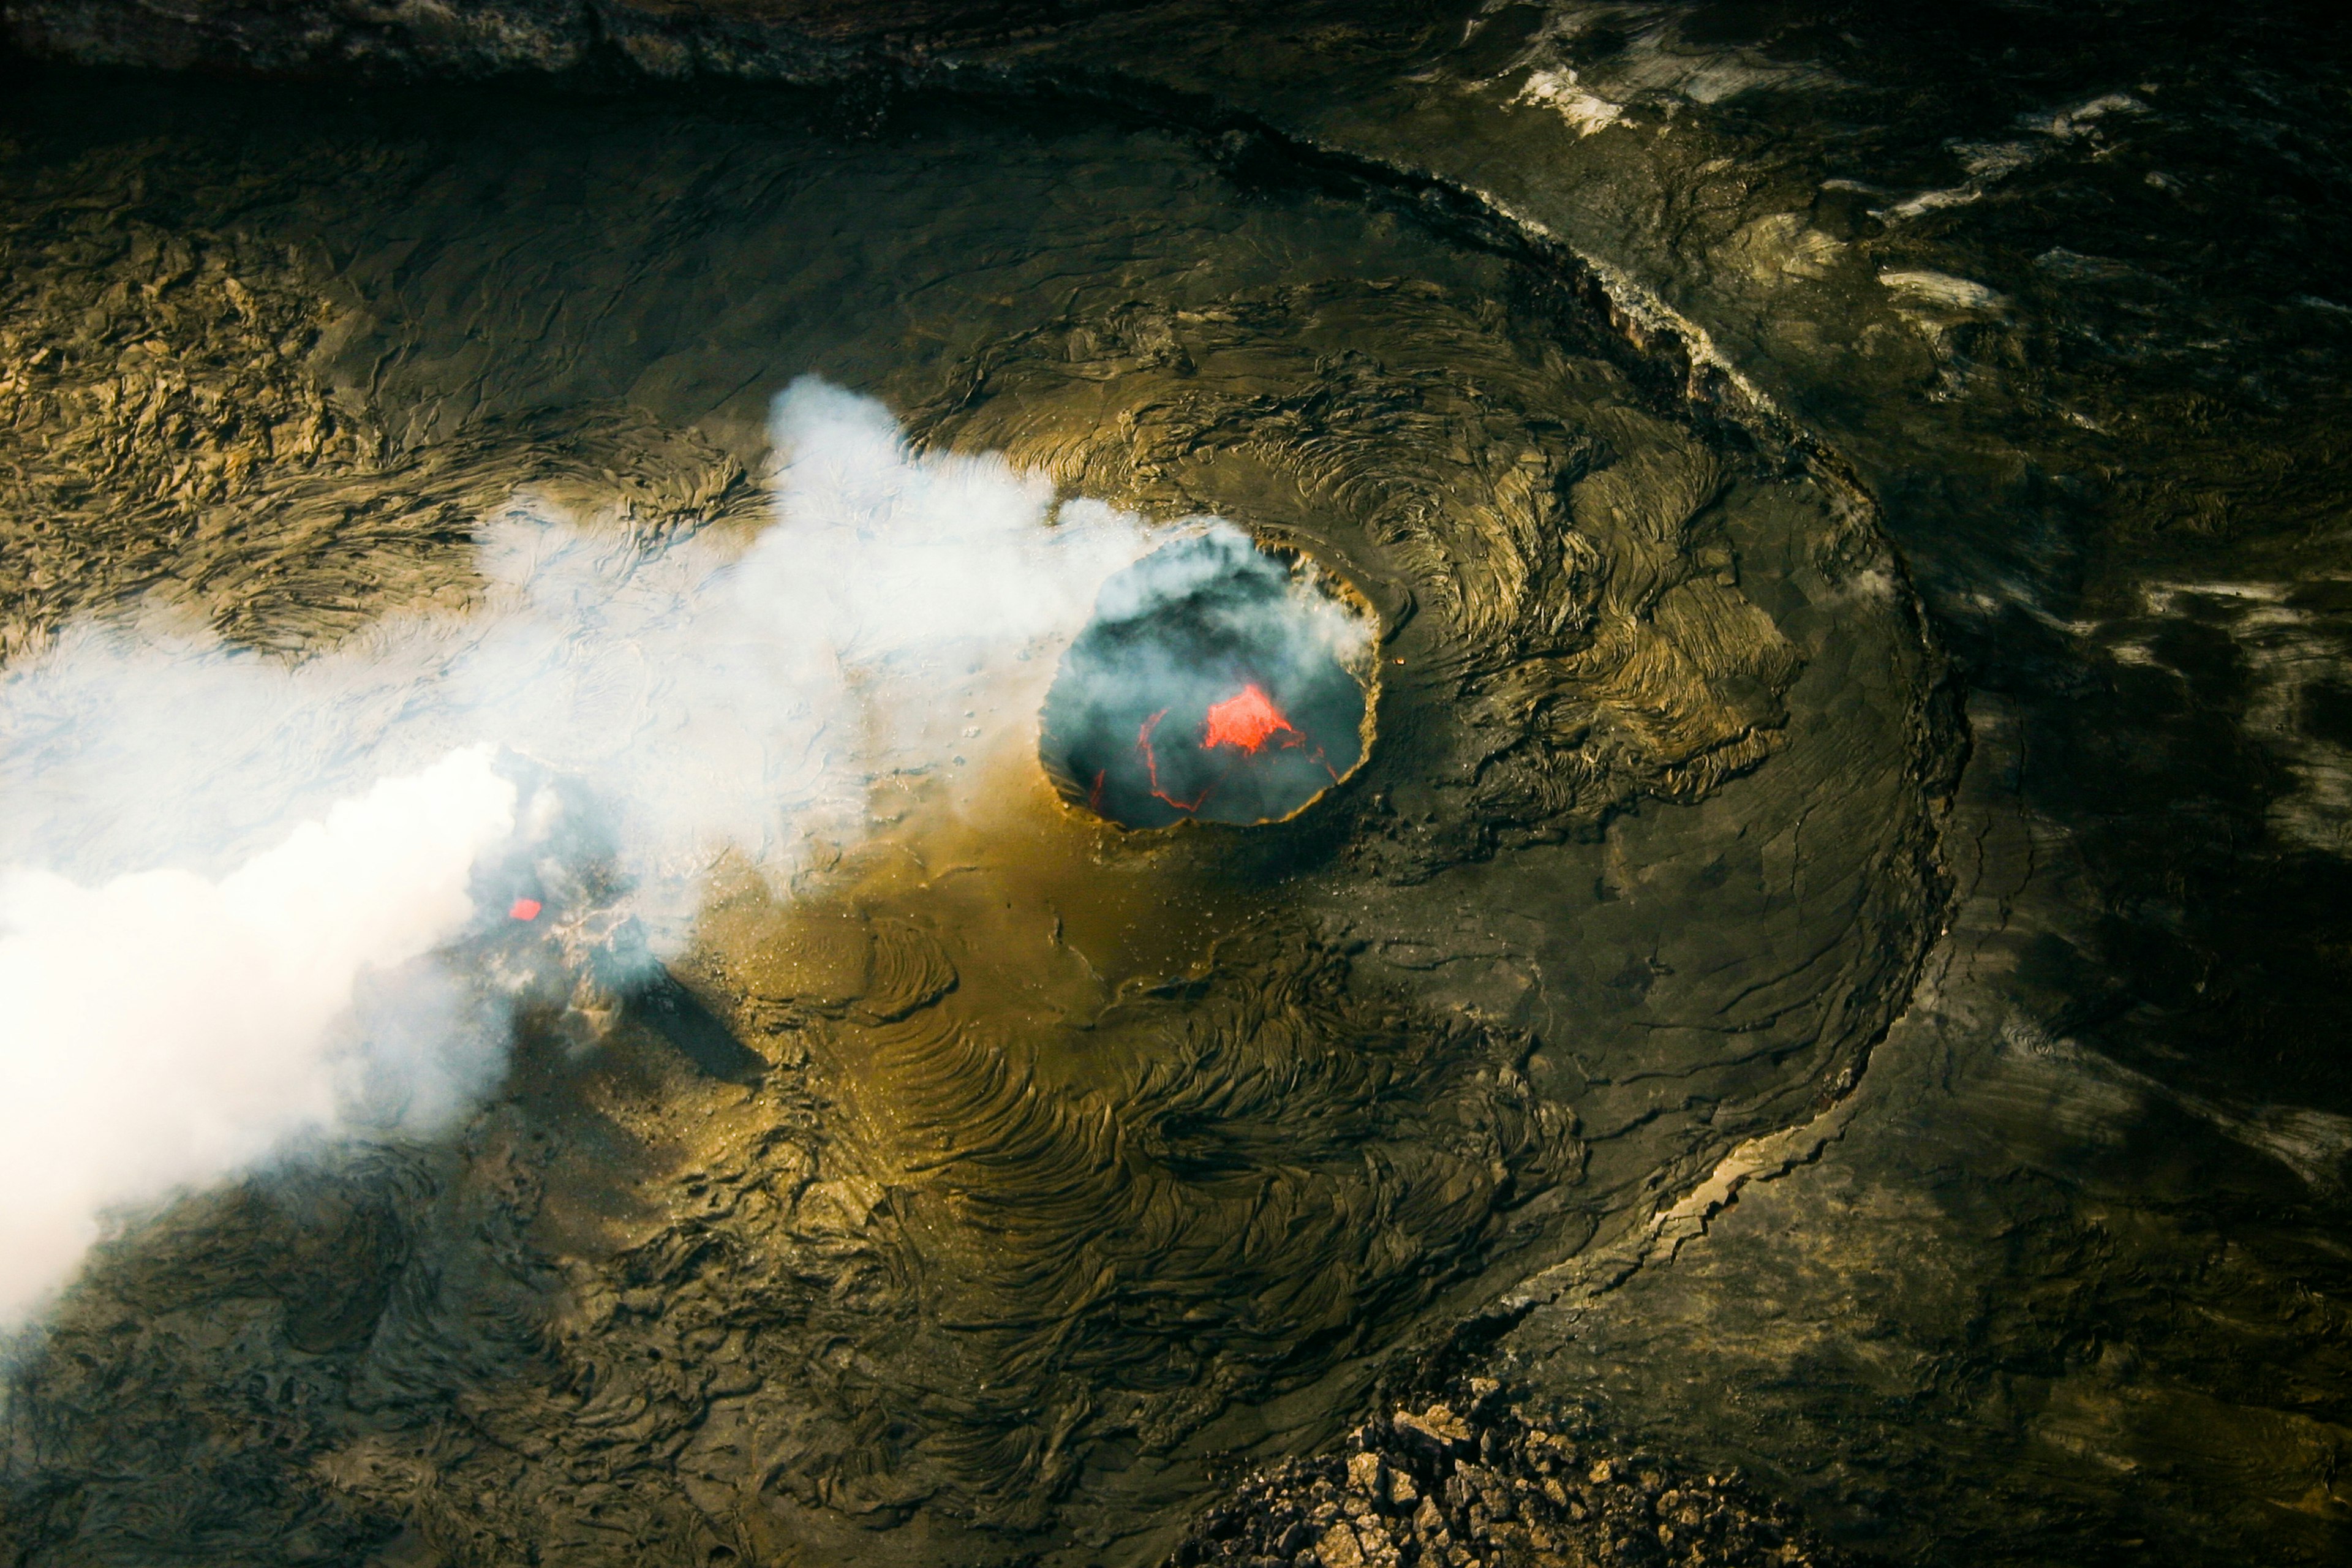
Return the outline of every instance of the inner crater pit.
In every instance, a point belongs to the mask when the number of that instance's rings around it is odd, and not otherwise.
[[[1109,579],[1097,598],[1093,617],[1065,654],[1042,715],[1041,763],[1066,802],[1129,829],[1162,827],[1186,819],[1251,826],[1293,817],[1355,772],[1369,752],[1377,625],[1360,601],[1303,557],[1265,549],[1231,524],[1215,524],[1178,539]]]

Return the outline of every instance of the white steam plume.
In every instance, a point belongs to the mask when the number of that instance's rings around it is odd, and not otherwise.
[[[567,808],[616,865],[657,954],[685,929],[711,861],[732,849],[782,879],[813,841],[854,837],[877,770],[945,763],[929,749],[986,742],[938,722],[942,700],[961,704],[1076,633],[1105,579],[1150,548],[1142,525],[1097,504],[1055,505],[1050,487],[991,458],[912,458],[880,405],[805,380],[778,400],[774,522],[747,545],[699,534],[660,549],[582,531],[521,500],[485,528],[478,555],[488,591],[473,613],[395,616],[338,649],[292,665],[198,638],[79,625],[0,676],[0,1324],[24,1321],[68,1280],[108,1215],[262,1164],[301,1143],[391,1121],[421,1131],[463,1109],[502,1064],[503,1033],[436,953],[498,910],[475,908],[483,874],[550,834],[551,793],[522,798],[501,753],[565,782]]]
[[[383,783],[216,880],[176,868],[131,873],[89,889],[50,873],[21,869],[0,877],[0,995],[5,998],[8,1034],[0,1063],[0,1321],[19,1314],[71,1270],[98,1232],[100,1213],[251,1164],[291,1139],[332,1129],[354,1095],[360,1065],[331,1047],[362,973],[410,962],[457,933],[473,912],[467,882],[476,857],[513,832],[516,792],[478,748],[458,752],[425,773]],[[454,1088],[439,1062],[432,1089]]]

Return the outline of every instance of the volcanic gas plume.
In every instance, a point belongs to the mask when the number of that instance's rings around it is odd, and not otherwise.
[[[731,852],[782,883],[816,842],[855,839],[873,772],[953,766],[913,682],[928,660],[974,670],[973,689],[1032,678],[1015,658],[1068,638],[1103,581],[1146,548],[1142,525],[1097,505],[1055,505],[1050,489],[990,458],[912,458],[880,405],[804,381],[777,404],[774,523],[750,542],[704,532],[665,543],[574,527],[524,497],[481,538],[481,601],[470,614],[399,617],[334,650],[293,664],[155,627],[72,626],[1,684],[0,974],[11,1016],[0,1058],[0,1179],[13,1194],[0,1238],[0,1320],[21,1318],[67,1279],[106,1211],[149,1203],[359,1125],[424,1127],[446,1119],[497,1075],[507,1002],[518,984],[446,950],[480,921],[538,923],[576,936],[593,915],[602,964],[624,983],[682,941],[713,858]],[[544,791],[518,830],[516,769],[566,784],[561,810]],[[603,881],[563,900],[547,890],[586,854],[607,862]]]

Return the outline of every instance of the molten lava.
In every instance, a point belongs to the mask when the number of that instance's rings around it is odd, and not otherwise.
[[[1307,736],[1292,723],[1261,686],[1252,681],[1236,693],[1207,707],[1199,749],[1205,752],[1222,748],[1236,752],[1216,776],[1188,799],[1171,794],[1160,779],[1160,761],[1154,744],[1154,732],[1170,710],[1164,707],[1142,721],[1135,745],[1146,766],[1150,795],[1188,815],[1196,813],[1236,767],[1262,756],[1269,741],[1280,736],[1277,750],[1303,750],[1337,782],[1339,773],[1326,759],[1320,747],[1310,746]],[[1098,772],[1088,804],[1098,802],[1105,777]]]
[[[1302,745],[1305,740],[1258,684],[1249,683],[1240,692],[1211,706],[1207,710],[1202,744],[1204,748],[1233,746],[1246,753],[1255,753],[1274,734],[1286,732],[1291,737],[1284,745]]]
[[[1062,801],[1124,828],[1166,827],[1185,818],[1244,827],[1289,821],[1360,764],[1370,738],[1370,619],[1302,558],[1260,548],[1238,530],[1222,525],[1171,542],[1105,586],[1094,619],[1066,651],[1040,716],[1039,761]]]
[[[1150,795],[1181,811],[1195,813],[1214,787],[1213,782],[1191,799],[1181,799],[1167,793],[1160,781],[1159,761],[1152,739],[1153,732],[1169,710],[1163,708],[1154,713],[1142,723],[1138,734],[1137,746],[1146,763]]]

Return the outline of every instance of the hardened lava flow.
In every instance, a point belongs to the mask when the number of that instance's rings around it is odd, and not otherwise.
[[[518,505],[572,519],[614,582],[680,537],[742,551],[765,524],[771,405],[814,373],[895,410],[916,463],[1001,454],[1003,483],[1142,518],[1156,532],[1069,638],[895,673],[922,692],[866,722],[910,760],[872,769],[787,883],[721,858],[661,981],[580,1022],[524,1016],[509,1079],[457,1132],[328,1154],[166,1206],[102,1247],[17,1375],[0,1544],[26,1563],[1148,1563],[1170,1548],[1214,1474],[1318,1448],[1355,1425],[1381,1370],[1543,1268],[1622,1239],[1739,1141],[1800,1121],[1843,1087],[1905,995],[1934,918],[1938,668],[1866,501],[1770,436],[1690,408],[1579,285],[1318,180],[1229,179],[1215,138],[913,96],[868,137],[774,94],[706,103],[310,99],[209,85],[34,102],[0,209],[11,289],[0,298],[0,492],[10,644],[132,597],[278,658],[315,658],[399,612],[463,615],[483,591],[471,537]],[[663,738],[669,673],[579,632],[608,755],[697,776]],[[782,757],[778,796],[813,785]]]

